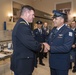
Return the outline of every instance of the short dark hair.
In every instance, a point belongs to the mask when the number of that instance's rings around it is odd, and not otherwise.
[[[32,6],[28,5],[23,5],[21,9],[20,15],[26,10],[31,10],[35,11],[35,10]]]

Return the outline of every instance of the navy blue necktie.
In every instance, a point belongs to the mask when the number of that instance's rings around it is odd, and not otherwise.
[[[54,33],[55,35],[58,31],[56,28],[54,31]]]
[[[54,37],[58,31],[56,28],[53,32],[52,37]]]

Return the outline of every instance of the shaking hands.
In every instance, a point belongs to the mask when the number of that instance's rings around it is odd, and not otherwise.
[[[44,50],[42,51],[45,52],[45,53],[49,51],[50,49],[50,45],[47,43],[42,43],[42,50],[40,51]]]

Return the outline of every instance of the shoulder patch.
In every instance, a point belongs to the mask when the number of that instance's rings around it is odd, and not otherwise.
[[[69,32],[69,36],[73,36],[72,32]]]
[[[22,23],[27,24],[27,23],[23,21],[19,22]]]

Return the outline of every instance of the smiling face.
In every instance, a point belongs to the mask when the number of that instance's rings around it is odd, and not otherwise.
[[[71,24],[71,28],[75,28],[76,26],[76,22],[74,20]]]
[[[23,16],[26,21],[30,23],[32,23],[34,18],[35,18],[34,13],[34,11],[33,10],[29,10],[25,12]]]
[[[54,27],[59,27],[63,25],[64,23],[64,19],[61,17],[55,17],[57,18],[53,18]]]
[[[47,22],[44,22],[43,26],[46,28],[48,26]]]
[[[42,24],[38,24],[37,26],[40,30],[42,28]]]
[[[29,23],[33,22],[34,17],[35,19],[34,12],[32,9],[31,11],[30,11],[26,14],[28,14],[27,20],[28,18],[28,22],[31,22]]]
[[[21,12],[21,16],[20,17],[26,21],[30,23],[32,23],[35,16],[34,17],[35,12],[34,14],[35,11],[34,8],[28,5],[26,5],[22,7]]]

